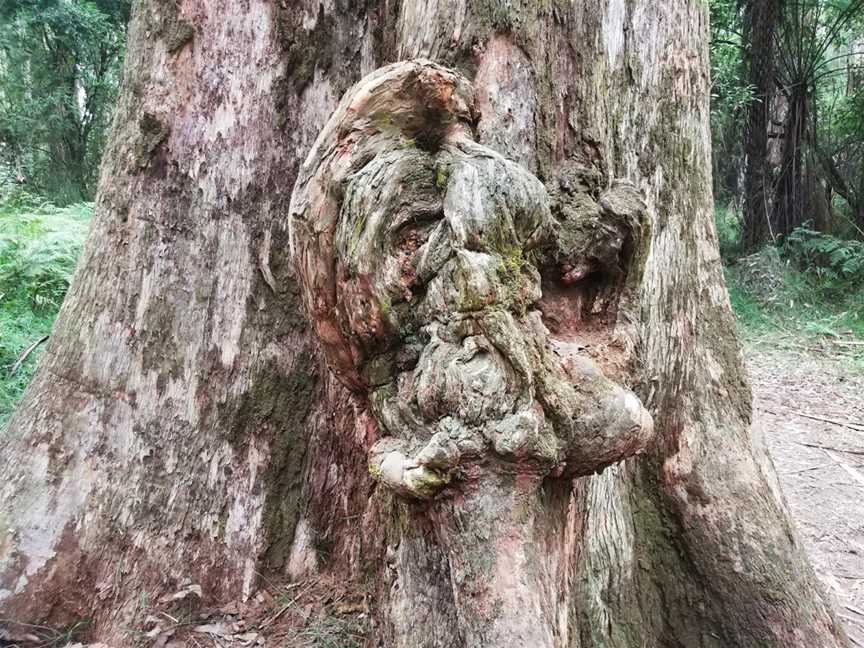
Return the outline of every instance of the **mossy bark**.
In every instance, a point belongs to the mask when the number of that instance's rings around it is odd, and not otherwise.
[[[726,295],[712,220],[708,120],[707,4],[702,0],[482,1],[251,2],[141,0],[135,4],[122,96],[103,168],[95,220],[78,272],[32,386],[0,444],[0,617],[54,625],[89,617],[93,637],[123,645],[146,613],[138,604],[177,590],[186,579],[201,584],[206,605],[243,597],[258,585],[259,572],[332,571],[374,586],[383,646],[490,646],[481,627],[460,622],[453,581],[479,578],[496,555],[474,537],[454,556],[459,516],[469,514],[479,500],[406,504],[375,484],[366,465],[375,425],[366,402],[332,377],[308,323],[288,256],[287,207],[299,166],[345,91],[364,75],[391,61],[425,57],[462,72],[477,89],[479,142],[518,162],[552,189],[584,177],[604,189],[626,178],[645,200],[649,235],[640,276],[626,280],[633,295],[613,326],[632,357],[624,372],[654,417],[657,441],[649,454],[590,477],[545,483],[536,497],[519,501],[517,489],[495,484],[531,535],[516,538],[537,578],[538,645],[554,647],[841,646],[845,641],[799,543],[751,424],[750,395]]]

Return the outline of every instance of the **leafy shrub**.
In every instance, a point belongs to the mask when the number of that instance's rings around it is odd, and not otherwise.
[[[721,254],[724,259],[731,259],[740,253],[740,237],[741,223],[738,213],[730,206],[718,204],[715,207],[715,223],[719,246]]]
[[[86,204],[58,208],[21,190],[13,184],[0,182],[0,431],[4,427],[32,375],[39,350],[31,354],[24,365],[11,375],[10,370],[22,352],[36,341],[49,334],[58,310],[69,285],[91,214],[91,207]]]
[[[783,303],[786,299],[787,289],[791,278],[786,264],[775,247],[771,246],[766,246],[759,251],[744,257],[739,258],[727,273],[727,277],[734,276],[735,284],[744,294],[765,306],[771,306]]]
[[[26,298],[34,309],[58,309],[68,288],[87,229],[92,210],[90,204],[79,204],[57,209],[49,202],[37,200],[21,192],[5,200],[0,199],[0,293],[12,298]]]
[[[864,284],[864,242],[853,240],[845,240],[804,227],[798,227],[785,240],[785,255],[803,271],[818,280],[827,291],[847,291]]]
[[[779,335],[797,337],[864,338],[864,282],[860,282],[860,274],[845,275],[841,255],[848,256],[848,252],[834,253],[834,260],[840,267],[826,269],[823,264],[831,264],[831,251],[836,247],[846,249],[850,243],[853,250],[861,244],[854,241],[822,242],[823,235],[803,234],[799,232],[782,250],[769,245],[755,253],[738,259],[733,265],[726,267],[726,278],[731,302],[745,336],[752,335],[773,339]],[[857,356],[860,347],[850,345],[847,350]],[[852,265],[846,262],[847,270],[853,270]],[[857,288],[853,277],[859,277]]]

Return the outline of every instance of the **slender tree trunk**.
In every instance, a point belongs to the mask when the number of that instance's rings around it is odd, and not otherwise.
[[[807,187],[805,180],[805,155],[810,147],[811,130],[808,125],[809,115],[809,90],[799,86],[792,89],[783,128],[784,136],[780,169],[777,181],[774,209],[772,219],[778,235],[784,236],[803,223],[805,206],[808,202]]]
[[[133,14],[122,96],[102,173],[95,221],[76,276],[39,369],[0,447],[0,610],[6,618],[56,624],[89,617],[93,637],[125,646],[141,618],[141,596],[153,601],[192,580],[208,604],[250,595],[264,575],[330,572],[372,588],[382,646],[707,646],[842,646],[845,641],[789,521],[771,465],[751,428],[751,396],[735,336],[713,228],[708,121],[707,7],[702,0],[553,2],[250,2],[141,0]],[[288,208],[300,164],[351,84],[385,64],[422,56],[465,75],[475,104],[469,138],[515,161],[501,186],[527,186],[561,226],[588,212],[644,218],[627,256],[634,264],[623,285],[609,266],[583,278],[578,264],[561,266],[572,286],[543,283],[542,315],[553,337],[574,328],[610,380],[632,389],[653,418],[655,440],[646,453],[593,475],[496,471],[484,464],[425,501],[395,493],[386,461],[373,471],[383,416],[363,386],[372,379],[372,363],[361,363],[357,381],[344,373],[314,302],[291,267]],[[616,310],[604,320],[574,293],[604,307],[606,290],[624,285]],[[411,137],[420,157],[430,148],[424,137]],[[445,114],[420,112],[412,128]],[[387,130],[384,116],[369,127]]]
[[[773,235],[770,221],[773,201],[772,176],[769,161],[768,139],[772,114],[773,99],[776,92],[775,79],[775,33],[779,23],[782,0],[748,0],[746,7],[747,50],[749,81],[754,90],[754,96],[748,108],[745,132],[745,171],[743,211],[742,245],[747,250],[755,249],[769,241]]]

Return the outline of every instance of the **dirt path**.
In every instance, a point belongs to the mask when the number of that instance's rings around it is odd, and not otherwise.
[[[837,357],[832,348],[803,350],[793,346],[786,349],[772,348],[764,344],[752,344],[746,349],[754,394],[755,417],[764,427],[766,440],[779,474],[787,502],[818,573],[839,604],[838,609],[854,645],[864,647],[864,373],[849,362]],[[832,423],[807,417],[818,417],[837,421]]]

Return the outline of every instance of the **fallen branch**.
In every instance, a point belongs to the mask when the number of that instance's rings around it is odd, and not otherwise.
[[[832,340],[833,343],[837,345],[848,346],[864,346],[864,341],[852,341]]]
[[[14,375],[30,354],[40,345],[49,339],[47,335],[34,342],[23,352],[12,366],[8,374],[10,377]]]
[[[827,449],[823,449],[823,452],[848,474],[861,485],[864,486],[864,476],[863,476],[853,468],[849,466],[838,457],[834,453]]]
[[[864,456],[864,450],[856,450],[834,447],[811,443],[803,442],[793,442],[798,445],[825,450],[830,450],[856,455]]]
[[[261,624],[260,628],[261,630],[265,629],[271,625],[277,620],[291,607],[312,589],[317,583],[317,581],[313,581],[290,601],[286,604],[272,617]]]
[[[855,423],[808,414],[794,410],[790,410],[791,413],[801,417],[828,423],[848,428],[860,432],[864,432],[864,425]]]

